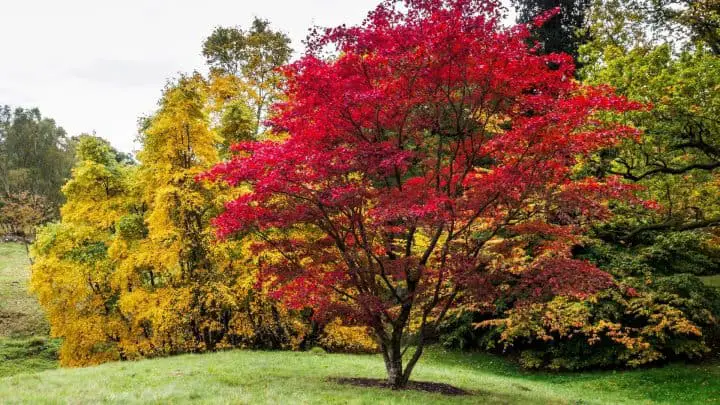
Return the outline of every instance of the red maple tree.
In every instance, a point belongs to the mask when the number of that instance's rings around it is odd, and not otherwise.
[[[389,0],[380,4],[360,26],[329,29],[310,38],[308,54],[286,68],[285,102],[276,105],[270,124],[276,132],[288,134],[283,141],[245,142],[235,146],[235,158],[216,167],[205,177],[233,185],[250,184],[250,192],[229,203],[215,222],[221,237],[252,232],[265,241],[256,248],[273,251],[283,259],[264,262],[262,276],[273,283],[276,296],[295,308],[313,307],[317,316],[342,314],[345,321],[369,326],[380,343],[391,386],[404,387],[425,346],[451,307],[464,300],[478,300],[504,291],[492,280],[505,271],[529,277],[506,294],[522,290],[527,298],[547,293],[578,294],[607,286],[611,278],[590,264],[573,259],[570,251],[589,222],[608,215],[607,198],[626,198],[627,188],[613,178],[599,182],[573,173],[579,159],[637,133],[633,129],[600,119],[600,115],[640,108],[603,87],[587,87],[575,82],[573,59],[565,54],[540,55],[528,46],[530,26],[501,27],[497,2],[474,0]],[[523,259],[514,254],[520,246],[529,252]],[[328,57],[328,49],[340,51]]]

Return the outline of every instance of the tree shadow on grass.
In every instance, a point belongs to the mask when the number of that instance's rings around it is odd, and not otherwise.
[[[473,395],[473,393],[448,384],[428,382],[411,381],[402,389],[432,393],[437,393],[450,396],[466,396]],[[329,381],[345,385],[351,385],[361,387],[393,389],[392,387],[385,379],[357,378],[331,378]]]

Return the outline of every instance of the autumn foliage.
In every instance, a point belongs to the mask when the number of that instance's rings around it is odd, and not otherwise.
[[[702,248],[712,256],[716,239],[685,231],[714,223],[713,186],[701,173],[670,185],[653,180],[654,174],[675,175],[678,169],[664,163],[644,176],[631,162],[654,166],[646,152],[662,153],[666,123],[655,128],[653,105],[630,101],[602,82],[625,81],[624,67],[608,59],[610,72],[581,84],[571,55],[543,52],[534,34],[562,10],[552,9],[528,24],[504,27],[498,0],[385,0],[358,26],[313,31],[305,54],[289,65],[289,39],[257,18],[251,30],[217,28],[203,46],[211,73],[182,75],[168,83],[154,113],[140,121],[140,149],[134,159],[120,155],[104,140],[87,134],[78,138],[72,177],[61,190],[65,198],[60,221],[40,227],[33,245],[31,287],[47,313],[53,335],[63,339],[59,360],[66,366],[233,348],[310,350],[317,345],[330,352],[382,353],[391,386],[403,388],[428,343],[516,352],[523,367],[562,369],[643,365],[677,357],[698,358],[709,352],[720,311],[720,297],[693,277],[671,273],[711,274],[714,260],[688,260]],[[17,231],[42,221],[43,200],[24,194],[0,201],[0,227]],[[671,163],[692,170],[699,165],[673,149]],[[674,213],[677,219],[693,217],[692,227],[670,218],[658,224],[641,225]],[[697,193],[674,205],[671,195],[685,196],[684,188]],[[646,101],[644,83],[639,96],[625,88],[628,97]],[[682,230],[683,234],[653,234],[664,229]],[[633,122],[651,131],[649,136],[634,128]],[[648,237],[652,246],[634,245]],[[666,91],[650,80],[656,92]]]
[[[62,221],[42,227],[33,246],[35,262],[32,269],[31,287],[46,311],[54,336],[63,338],[59,359],[65,366],[81,366],[109,361],[232,348],[292,349],[320,344],[331,350],[364,352],[376,350],[364,329],[335,322],[327,330],[323,324],[311,323],[300,313],[291,311],[268,296],[268,287],[257,281],[258,256],[253,254],[253,238],[216,243],[210,222],[226,201],[238,193],[223,186],[195,183],[194,178],[218,162],[228,139],[220,134],[238,135],[236,121],[232,131],[211,124],[211,115],[221,116],[243,102],[230,78],[214,76],[210,81],[197,74],[180,77],[165,89],[157,111],[143,122],[141,139],[142,145],[137,164],[129,164],[118,157],[106,142],[94,136],[83,136],[78,140],[77,161],[70,181],[62,188],[66,201],[61,210]]]
[[[575,81],[572,57],[562,54],[539,55],[528,43],[531,26],[502,27],[496,2],[471,0],[384,1],[360,26],[331,29],[311,37],[309,53],[286,68],[285,101],[276,105],[269,123],[276,132],[288,134],[283,141],[244,142],[234,146],[235,158],[210,170],[203,178],[246,188],[215,221],[220,236],[253,235],[255,252],[274,252],[275,259],[259,263],[259,276],[290,309],[313,308],[316,320],[337,317],[371,329],[380,344],[392,385],[404,386],[426,343],[450,308],[465,302],[488,302],[504,293],[503,274],[528,275],[518,288],[525,288],[528,302],[547,293],[581,297],[611,286],[612,278],[589,263],[572,259],[571,247],[582,243],[582,232],[588,224],[608,216],[607,199],[630,199],[630,189],[613,177],[602,180],[582,177],[573,169],[583,157],[638,133],[605,117],[641,108],[603,87],[584,86]],[[416,346],[404,363],[404,343]],[[411,330],[415,340],[406,341]]]

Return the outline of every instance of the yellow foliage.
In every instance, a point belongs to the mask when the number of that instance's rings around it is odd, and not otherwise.
[[[307,322],[268,299],[263,287],[255,285],[257,260],[249,251],[250,241],[215,242],[210,220],[237,191],[196,182],[195,177],[218,162],[223,141],[210,124],[210,99],[213,88],[198,74],[181,78],[166,89],[157,112],[145,121],[142,134],[143,150],[137,155],[141,164],[128,166],[117,162],[108,146],[92,136],[81,141],[79,159],[71,179],[63,189],[67,199],[60,223],[48,225],[41,231],[33,248],[35,260],[31,284],[50,320],[53,336],[62,337],[61,363],[66,366],[80,366],[116,360],[238,347],[298,348],[308,330]]]
[[[63,188],[67,201],[61,210],[62,222],[43,227],[33,247],[34,262],[31,285],[49,316],[53,336],[64,338],[59,357],[63,366],[81,366],[111,361],[239,347],[283,349],[297,349],[311,345],[316,334],[307,318],[282,306],[268,297],[268,286],[257,283],[258,257],[251,250],[253,239],[216,241],[210,221],[222,208],[223,204],[247,190],[197,182],[195,177],[217,163],[227,145],[226,136],[241,136],[238,131],[249,131],[245,115],[232,104],[242,103],[237,82],[227,77],[213,77],[209,84],[200,74],[183,77],[166,87],[158,111],[143,122],[141,138],[143,146],[136,165],[118,163],[107,144],[94,137],[82,138],[72,178]],[[333,351],[374,352],[379,349],[366,328],[342,325],[337,319],[320,332],[320,344]],[[309,230],[297,230],[297,238],[317,237]],[[224,115],[218,127],[212,125],[214,115]],[[267,262],[280,258],[266,253],[261,259]]]
[[[320,345],[325,349],[331,352],[364,353],[375,353],[379,351],[379,345],[371,336],[370,332],[367,327],[357,326],[345,326],[339,318],[326,325],[322,334],[319,340]]]

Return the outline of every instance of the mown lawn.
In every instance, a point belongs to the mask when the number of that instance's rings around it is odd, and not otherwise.
[[[693,365],[675,364],[660,368],[630,371],[562,374],[524,372],[504,359],[485,354],[448,353],[436,348],[423,360],[414,376],[416,380],[448,383],[472,391],[475,395],[463,397],[446,397],[438,394],[345,386],[328,381],[332,377],[381,377],[384,372],[381,357],[288,352],[234,351],[111,364],[81,369],[64,369],[0,378],[0,403],[201,403],[212,404],[235,403],[382,404],[618,404],[697,404],[720,403],[720,364]]]

